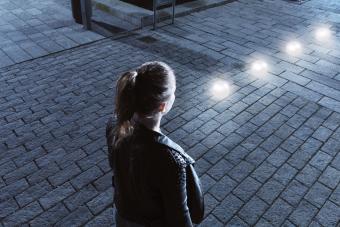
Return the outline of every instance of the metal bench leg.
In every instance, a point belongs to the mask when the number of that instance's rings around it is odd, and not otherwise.
[[[90,30],[91,28],[91,21],[92,11],[91,0],[81,0],[81,9],[83,24],[85,29]]]

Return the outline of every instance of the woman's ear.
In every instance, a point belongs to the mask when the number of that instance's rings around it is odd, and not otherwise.
[[[165,112],[166,103],[164,102],[162,102],[159,107],[159,111],[163,113],[164,112]]]

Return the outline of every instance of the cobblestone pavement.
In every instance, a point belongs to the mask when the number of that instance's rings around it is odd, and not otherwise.
[[[199,12],[177,19],[174,26],[165,26],[155,32],[145,30],[128,37],[116,40],[104,40],[31,61],[0,69],[0,226],[45,226],[54,224],[58,226],[114,226],[112,202],[111,174],[107,160],[104,133],[105,123],[113,108],[113,89],[119,74],[146,61],[159,60],[167,62],[175,69],[177,76],[177,91],[174,107],[162,122],[163,131],[180,144],[196,161],[196,168],[202,180],[206,204],[206,218],[200,226],[281,226],[336,226],[340,219],[340,109],[339,38],[340,6],[338,1],[312,0],[300,5],[278,0],[272,1],[242,0],[233,3]],[[212,82],[219,80],[227,80],[231,86],[231,95],[216,100],[210,92]],[[249,63],[259,58],[268,60],[269,72],[265,77],[255,77],[249,69]],[[324,23],[331,26],[333,40],[325,43],[315,41],[313,32],[317,26]],[[291,58],[282,48],[291,37],[300,40],[303,46],[303,54]]]
[[[70,6],[70,0],[0,0],[0,67],[8,66],[17,63],[43,56],[94,41],[103,38],[103,37],[92,32],[84,30],[81,25],[75,23],[72,17]]]

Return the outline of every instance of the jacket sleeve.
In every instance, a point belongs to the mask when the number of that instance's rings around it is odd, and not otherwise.
[[[163,205],[167,227],[191,227],[193,226],[190,215],[189,209],[187,203],[186,176],[186,164],[182,156],[168,148],[167,151],[161,153],[166,157],[162,157],[161,165],[160,178],[160,188]]]
[[[195,164],[189,164],[186,169],[187,175],[186,173],[187,179],[187,185],[188,205],[191,217],[193,223],[198,224],[202,222],[204,218],[205,205],[204,202],[204,197],[200,180],[195,170],[194,165]]]

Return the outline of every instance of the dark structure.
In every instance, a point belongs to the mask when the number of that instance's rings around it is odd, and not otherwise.
[[[121,0],[128,3],[133,4],[140,7],[147,9],[152,10],[153,6],[153,0]],[[195,0],[177,0],[176,3],[177,4],[179,4],[187,2],[193,1]]]

